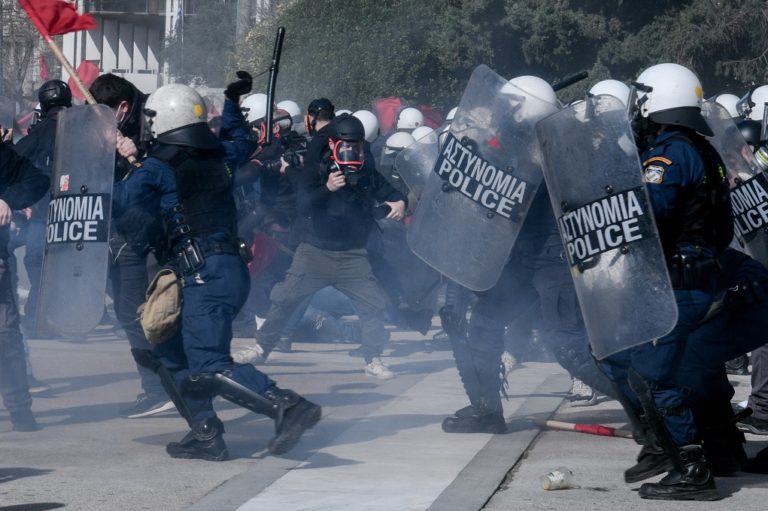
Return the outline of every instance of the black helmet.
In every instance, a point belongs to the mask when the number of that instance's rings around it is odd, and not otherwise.
[[[334,140],[357,141],[361,141],[365,140],[365,130],[361,121],[352,115],[348,114],[343,114],[334,118],[330,124],[328,130],[328,136]]]
[[[334,115],[335,108],[331,101],[326,98],[319,98],[312,101],[309,105],[307,110],[310,115],[315,116],[321,111],[326,111],[328,114],[328,118],[332,119]]]
[[[55,106],[72,107],[72,94],[67,84],[60,80],[55,79],[44,82],[38,92],[38,99],[41,111],[44,115],[49,110]]]
[[[755,148],[760,145],[761,129],[761,123],[755,120],[748,119],[737,122],[737,126],[747,143]]]

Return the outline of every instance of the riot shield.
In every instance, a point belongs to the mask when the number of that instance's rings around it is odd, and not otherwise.
[[[403,150],[396,151],[383,146],[377,166],[377,171],[397,190],[406,195],[408,195],[408,189],[406,184],[397,170],[395,164],[397,157]]]
[[[487,290],[496,283],[512,249],[541,180],[540,154],[534,128],[536,121],[556,111],[557,107],[519,89],[482,64],[474,71],[466,88],[449,132],[432,168],[407,233],[407,240],[411,250],[428,264],[458,284],[475,291]]]
[[[438,158],[438,139],[436,133],[431,133],[404,149],[397,155],[394,166],[398,174],[418,202],[422,194],[428,178]]]
[[[544,175],[560,232],[594,355],[600,359],[630,347],[644,343],[669,333],[677,323],[677,307],[658,233],[642,175],[641,165],[623,103],[612,96],[598,94],[540,121],[536,127],[544,158]]]
[[[11,129],[14,127],[15,105],[13,101],[9,98],[4,97],[0,96],[0,126],[4,129]]]
[[[768,265],[768,190],[768,177],[754,164],[753,153],[730,115],[723,106],[713,102],[705,102],[702,107],[702,112],[713,132],[713,136],[708,139],[719,154],[725,164],[731,190],[731,201],[734,220],[734,231],[746,253],[764,265]]]
[[[109,248],[108,244],[116,142],[116,118],[110,108],[104,105],[70,107],[58,115],[57,131],[46,238],[37,321],[40,326],[67,335],[86,334],[98,325],[104,313],[106,282],[109,260]]]

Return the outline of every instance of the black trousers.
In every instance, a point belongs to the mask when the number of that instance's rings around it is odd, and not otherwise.
[[[12,413],[29,410],[32,402],[29,392],[26,370],[25,352],[19,322],[20,320],[12,282],[12,275],[7,254],[0,255],[0,389],[6,409]]]

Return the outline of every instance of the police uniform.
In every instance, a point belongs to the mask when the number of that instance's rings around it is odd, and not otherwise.
[[[166,249],[169,264],[174,267],[182,282],[182,304],[179,333],[170,340],[155,347],[155,354],[162,364],[154,366],[180,413],[188,421],[191,431],[182,441],[169,444],[166,450],[172,457],[205,459],[218,461],[229,457],[222,436],[224,429],[212,406],[213,398],[218,395],[256,412],[275,419],[277,434],[268,445],[271,452],[282,453],[293,447],[305,429],[313,426],[320,419],[320,407],[287,390],[279,389],[272,380],[251,365],[234,364],[230,356],[232,321],[247,297],[250,282],[246,266],[236,238],[237,222],[232,187],[232,164],[245,160],[253,149],[245,122],[230,127],[224,123],[220,134],[229,140],[223,144],[213,136],[204,120],[204,110],[200,96],[190,88],[174,84],[159,89],[148,99],[146,108],[157,112],[155,122],[162,127],[163,108],[169,108],[167,115],[171,120],[176,112],[181,112],[189,118],[180,126],[155,133],[155,142],[148,156],[142,163],[143,174],[161,177],[163,183],[175,185],[153,194],[165,223]],[[142,355],[147,366],[153,366],[146,353]],[[228,98],[229,107],[237,110],[237,104]]]
[[[607,375],[616,382],[629,413],[645,417],[648,434],[653,420],[648,415],[660,416],[665,429],[655,431],[662,439],[656,439],[666,445],[665,453],[676,460],[684,459],[677,465],[679,471],[703,460],[692,446],[700,445],[700,433],[683,389],[677,379],[679,365],[688,337],[706,316],[715,296],[718,270],[717,257],[729,244],[734,233],[724,166],[716,152],[702,136],[689,129],[667,126],[641,156],[646,187],[650,198],[672,282],[678,309],[678,321],[672,332],[657,340],[634,347],[607,358],[602,365]],[[652,495],[640,494],[648,498],[675,498],[664,488],[675,487],[674,473],[670,473],[670,487],[666,483],[642,486],[651,490]],[[656,410],[648,410],[637,387],[630,384],[631,372],[647,384],[650,394],[646,403],[652,403]],[[644,455],[641,451],[640,463],[626,472],[625,477],[628,482],[650,477],[644,469],[638,474]],[[713,499],[714,482],[711,487],[695,488],[705,501]],[[655,474],[671,469],[671,465],[658,463]],[[657,449],[656,456],[664,457]]]

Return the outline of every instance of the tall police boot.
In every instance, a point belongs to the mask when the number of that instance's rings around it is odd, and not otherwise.
[[[730,403],[730,399],[712,399],[705,404],[693,408],[694,417],[701,436],[702,444],[707,460],[711,463],[713,474],[717,476],[729,475],[741,471],[747,460],[747,456],[744,447],[746,440],[743,433],[737,428],[736,423],[743,418],[751,415],[751,409],[742,410],[738,415],[734,413]]]
[[[672,470],[674,468],[674,464],[667,454],[661,447],[655,444],[643,445],[637,457],[637,463],[631,467],[624,471],[624,476],[625,482],[629,484],[638,482]]]
[[[167,452],[172,458],[193,459],[201,459],[209,461],[223,461],[229,458],[228,450],[223,438],[224,428],[222,422],[216,417],[193,421],[191,431],[179,442],[169,443],[166,447]]]
[[[712,501],[721,499],[717,491],[712,470],[705,458],[703,448],[699,445],[688,445],[680,448],[679,454],[682,464],[682,471],[675,468],[657,483],[645,483],[640,487],[639,494],[642,498],[658,500],[679,500]]]
[[[442,423],[442,430],[447,433],[485,433],[500,434],[506,432],[506,424],[504,418],[500,395],[501,379],[501,366],[500,355],[496,356],[492,353],[480,353],[470,350],[465,339],[461,339],[456,336],[450,336],[457,368],[471,405],[455,412],[454,416],[445,418]]]
[[[307,400],[291,390],[272,387],[263,394],[273,405],[275,412],[275,420],[276,436],[268,443],[268,449],[270,453],[279,455],[290,451],[298,442],[305,431],[315,426],[321,418],[322,410],[320,406]]]

